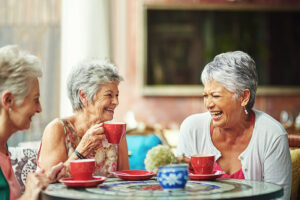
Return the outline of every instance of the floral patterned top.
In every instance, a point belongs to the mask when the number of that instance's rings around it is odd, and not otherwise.
[[[94,174],[97,175],[105,176],[109,176],[111,171],[116,171],[117,169],[118,151],[118,147],[116,144],[112,144],[108,143],[107,139],[103,139],[102,144],[99,148],[94,150],[90,155],[86,156],[88,158],[94,158],[96,162],[96,166]],[[66,134],[65,141],[68,156],[69,158],[74,151],[79,143],[81,139],[81,138],[77,133],[74,128],[74,127],[70,121],[66,119],[59,119],[62,124],[64,128],[65,134]]]

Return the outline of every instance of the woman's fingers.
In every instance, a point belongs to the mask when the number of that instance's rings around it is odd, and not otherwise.
[[[66,175],[66,168],[65,167],[58,173],[57,177],[57,181],[58,180],[62,178]]]
[[[188,156],[187,158],[184,154],[181,156],[176,157],[177,161],[180,163],[187,163],[188,164],[188,168],[189,170],[193,170],[193,168],[191,164],[191,160]]]
[[[41,168],[38,168],[36,171],[36,173],[45,173],[45,170]]]
[[[100,145],[104,138],[105,140],[106,138],[106,137],[104,133],[104,129],[102,125],[103,124],[95,124],[89,129],[87,131],[82,138],[79,145],[78,145],[76,149],[80,152],[85,152],[85,155],[88,155],[90,150],[91,151],[92,151]]]
[[[59,163],[51,168],[51,169],[48,174],[48,178],[49,178],[51,182],[54,182],[59,179],[58,174],[59,176],[63,176],[64,175],[60,175],[64,172],[64,169],[65,165],[64,167],[63,162],[61,162]]]
[[[98,124],[94,125],[89,129],[88,130],[84,136],[85,136],[89,137],[88,136],[103,135],[104,133],[104,128]]]
[[[25,191],[23,196],[24,198],[22,199],[38,199],[39,195],[39,193],[47,187],[49,183],[50,183],[48,178],[44,172],[44,170],[40,170],[40,172],[34,173],[30,173],[27,175]]]
[[[50,182],[48,178],[45,173],[33,173],[35,174],[30,174],[27,176],[26,185],[27,185],[31,188],[42,189],[42,188],[46,188]]]
[[[93,143],[97,142],[96,143],[102,142],[100,141],[103,140],[105,138],[104,129],[104,128],[98,125],[93,126],[90,130],[89,128],[89,130],[87,134],[88,134],[87,137],[88,135],[87,139],[91,139],[89,140]]]
[[[182,163],[182,162],[186,163],[190,163],[190,158],[187,157],[183,155],[184,156],[179,156],[177,157],[177,161]]]

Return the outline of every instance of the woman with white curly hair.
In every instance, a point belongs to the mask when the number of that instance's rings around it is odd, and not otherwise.
[[[206,65],[202,73],[201,78],[204,85],[204,104],[208,112],[191,115],[183,121],[180,128],[179,143],[177,149],[177,156],[184,154],[188,157],[198,154],[215,154],[215,161],[214,170],[221,170],[225,172],[222,178],[230,178],[245,179],[269,182],[280,185],[284,188],[284,195],[282,199],[290,199],[292,173],[291,168],[291,160],[287,133],[281,124],[269,115],[261,111],[253,109],[258,81],[256,71],[256,66],[254,60],[247,54],[241,51],[236,51],[219,54],[214,59],[214,60]]]
[[[39,166],[46,170],[60,162],[64,162],[68,170],[70,161],[85,158],[94,158],[96,162],[96,168],[94,174],[97,175],[108,176],[112,171],[129,169],[128,158],[128,153],[126,137],[123,137],[119,145],[115,144],[109,144],[104,134],[104,130],[101,124],[106,121],[112,120],[114,115],[115,110],[119,103],[118,99],[119,95],[118,85],[123,79],[118,73],[117,67],[107,61],[96,60],[80,62],[79,65],[72,69],[67,82],[68,96],[71,102],[74,114],[63,119],[54,119],[46,128],[43,135],[42,144],[39,155],[38,162]]]
[[[21,188],[17,180],[11,165],[10,158],[7,147],[7,141],[13,134],[20,130],[29,129],[32,118],[36,113],[40,113],[42,110],[39,99],[40,95],[38,78],[42,76],[42,73],[40,67],[40,62],[38,58],[21,50],[16,46],[11,45],[0,48],[0,95],[1,99],[0,104],[0,169],[0,199],[7,200],[13,200],[18,198],[23,199],[38,199],[40,191],[46,188],[48,184],[58,179],[64,175],[63,165],[61,163],[50,169],[48,175],[42,170],[40,172],[28,174],[26,181],[26,183],[24,195],[21,196]]]

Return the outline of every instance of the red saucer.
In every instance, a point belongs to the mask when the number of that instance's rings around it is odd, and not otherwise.
[[[189,178],[193,180],[213,180],[220,177],[224,174],[226,173],[222,171],[214,171],[214,173],[210,174],[195,174],[190,172],[189,174]]]
[[[89,180],[73,180],[73,178],[64,178],[59,180],[59,182],[64,183],[66,186],[76,188],[80,188],[95,187],[100,184],[104,182],[106,179],[106,177],[100,176],[93,176],[93,179]]]
[[[150,171],[142,170],[122,170],[124,171],[119,171],[111,172],[111,173],[124,180],[145,180],[149,179],[155,175],[155,173]]]

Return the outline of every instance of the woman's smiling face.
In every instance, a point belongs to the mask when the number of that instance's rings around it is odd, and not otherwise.
[[[228,90],[216,81],[211,81],[205,85],[204,88],[204,104],[210,113],[215,127],[228,128],[229,128],[239,121],[242,111],[243,113],[243,108],[241,105],[240,97],[236,99],[234,96],[236,94]]]
[[[93,102],[87,109],[89,113],[91,118],[94,123],[100,123],[106,121],[112,120],[113,118],[115,108],[118,106],[119,102],[118,98],[119,94],[118,85],[120,83],[114,82],[110,83],[109,83],[102,85],[102,87],[97,92]]]
[[[28,94],[24,99],[24,101],[19,105],[15,105],[10,113],[11,119],[16,129],[19,130],[29,129],[32,118],[36,113],[40,113],[42,110],[41,105],[39,100],[40,96],[39,84],[38,79],[34,79],[33,85]]]

